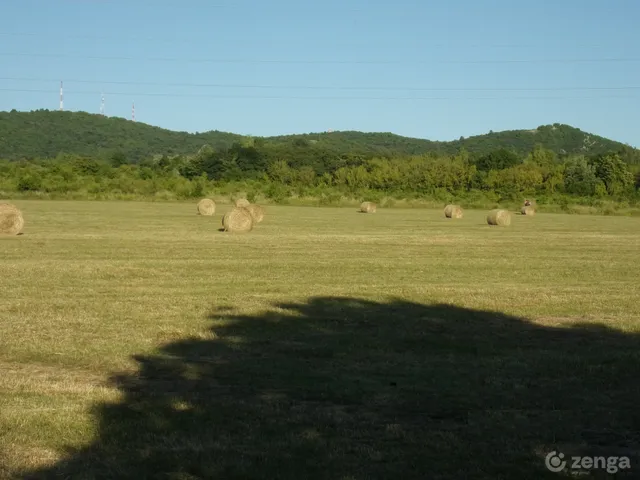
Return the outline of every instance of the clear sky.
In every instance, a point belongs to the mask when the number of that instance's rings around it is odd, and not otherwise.
[[[99,113],[101,92],[105,92],[105,113],[130,119],[134,100],[138,121],[174,130],[193,131],[219,130],[262,136],[335,130],[383,131],[440,141],[505,129],[535,128],[541,124],[562,123],[640,147],[640,0],[438,0],[261,0],[3,0],[0,9],[0,110],[58,109],[60,80],[64,80],[64,109]]]

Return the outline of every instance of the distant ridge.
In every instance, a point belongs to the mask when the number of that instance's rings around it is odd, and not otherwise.
[[[155,155],[193,154],[206,144],[214,148],[225,148],[250,138],[239,134],[217,131],[198,133],[177,132],[116,117],[109,117],[83,112],[66,112],[43,110],[20,112],[0,112],[0,159],[41,158],[55,157],[61,152],[101,158],[119,151],[132,161]],[[473,136],[453,141],[433,141],[402,136],[387,132],[369,133],[354,131],[340,131],[266,137],[254,137],[260,142],[274,145],[285,144],[310,148],[319,148],[338,153],[373,155],[414,155],[434,152],[452,154],[464,147],[470,154],[481,155],[497,149],[504,148],[523,155],[529,152],[538,144],[559,154],[585,153],[591,155],[626,149],[637,151],[622,143],[583,131],[570,125],[552,124],[529,130],[510,130]]]

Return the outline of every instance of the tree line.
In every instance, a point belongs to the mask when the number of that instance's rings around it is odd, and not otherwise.
[[[518,202],[527,197],[537,198],[539,203],[572,203],[592,205],[603,199],[635,206],[640,202],[640,170],[625,161],[623,152],[616,151],[591,156],[573,155],[561,156],[539,145],[523,157],[502,147],[483,155],[471,155],[463,149],[452,155],[434,153],[398,156],[369,156],[358,154],[329,154],[322,150],[320,155],[303,145],[294,148],[276,147],[263,148],[250,138],[227,147],[215,148],[205,146],[192,155],[156,156],[133,163],[122,153],[114,153],[108,160],[61,153],[55,158],[14,161],[0,160],[0,196],[41,196],[53,198],[139,198],[182,199],[195,198],[214,193],[231,194],[238,190],[278,203],[285,203],[294,198],[311,198],[322,204],[333,204],[340,198],[394,199],[421,198],[437,201],[450,201],[490,203]]]

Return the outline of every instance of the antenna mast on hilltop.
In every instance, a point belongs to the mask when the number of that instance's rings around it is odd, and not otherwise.
[[[105,115],[105,102],[104,95],[102,92],[101,96],[101,100],[100,115],[103,116]]]
[[[135,102],[133,102],[132,105],[132,120],[133,122],[137,121],[135,119]]]
[[[62,111],[63,111],[63,83],[61,80],[60,85],[60,103],[59,110]]]

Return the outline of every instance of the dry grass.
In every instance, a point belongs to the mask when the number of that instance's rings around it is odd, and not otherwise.
[[[197,214],[205,216],[214,216],[216,209],[216,205],[214,201],[210,199],[206,198],[199,201],[197,205]]]
[[[22,212],[14,205],[9,203],[0,203],[0,235],[17,235],[21,233],[24,227],[24,220]]]
[[[70,447],[79,449],[60,478],[316,478],[553,479],[536,452],[561,444],[638,450],[637,421],[640,317],[637,260],[640,247],[640,218],[539,214],[531,220],[515,215],[510,229],[487,228],[484,212],[467,210],[463,220],[451,223],[440,210],[386,210],[375,216],[353,215],[353,208],[270,207],[271,219],[248,236],[227,236],[192,218],[193,203],[179,204],[15,201],[29,219],[29,235],[0,238],[0,477],[58,461]],[[521,245],[536,244],[522,256]],[[363,248],[378,252],[364,257]]]
[[[245,198],[240,198],[235,201],[235,206],[238,207],[246,207],[250,205],[251,203]]]

